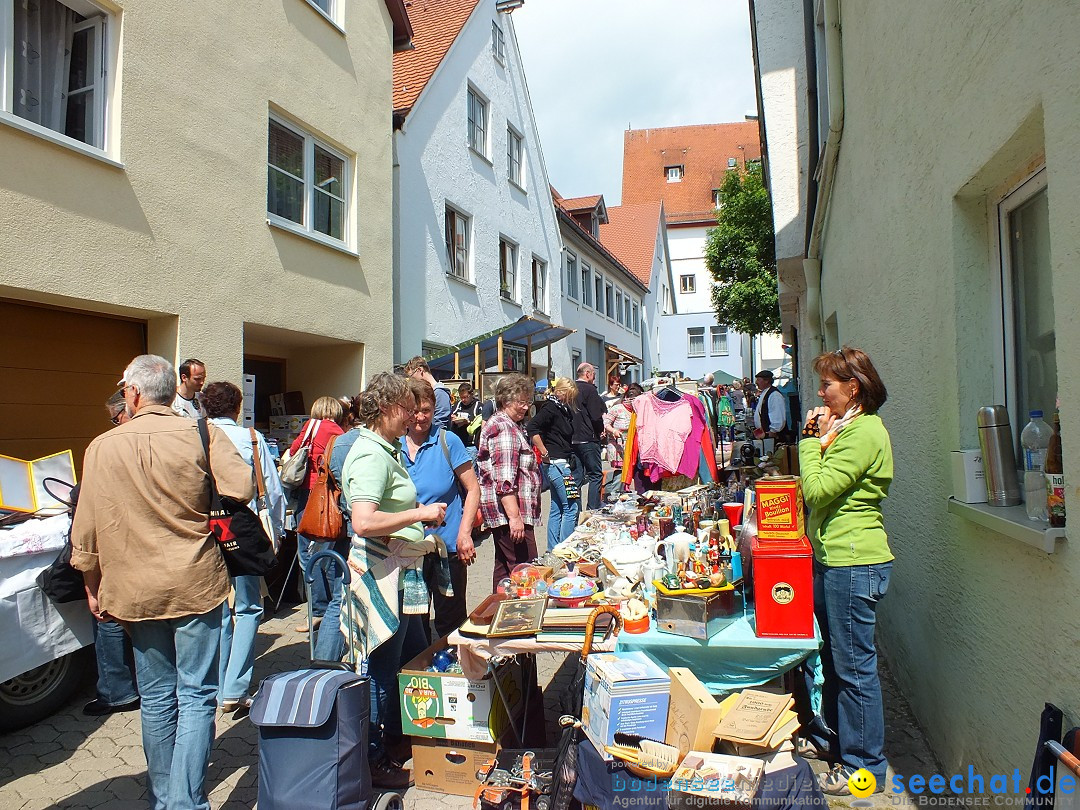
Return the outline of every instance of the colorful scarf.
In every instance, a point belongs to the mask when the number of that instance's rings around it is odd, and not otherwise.
[[[822,454],[830,446],[840,433],[855,420],[858,416],[862,415],[863,410],[861,405],[856,404],[850,407],[843,417],[838,420],[834,421],[832,425],[826,434],[820,437],[821,448]]]

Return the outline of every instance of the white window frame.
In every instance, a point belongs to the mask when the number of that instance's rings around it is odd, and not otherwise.
[[[594,297],[595,297],[594,308],[597,313],[603,315],[605,311],[603,298],[604,288],[604,282],[603,277],[599,272],[595,272],[593,281]]]
[[[564,253],[565,274],[566,282],[566,294],[569,299],[578,301],[578,286],[580,282],[580,275],[577,255],[567,249]]]
[[[634,334],[640,334],[640,305],[635,301],[632,306],[633,328]]]
[[[1011,242],[1009,231],[1011,214],[1048,188],[1048,173],[1044,164],[1007,192],[990,211],[991,231],[995,236],[994,252],[998,261],[998,269],[993,286],[994,323],[998,324],[996,338],[1000,353],[995,359],[998,365],[995,381],[996,400],[1006,403],[1018,448],[1019,427],[1027,423],[1029,414],[1020,401],[1020,384],[1016,366],[1017,342]],[[1055,311],[1055,336],[1057,329],[1057,315]],[[1043,410],[1047,411],[1048,405],[1044,405]]]
[[[696,274],[682,274],[680,277],[680,294],[692,294],[696,293]]]
[[[519,249],[519,245],[506,237],[500,235],[499,246],[499,292],[501,299],[513,302],[518,302],[517,289],[517,268]]]
[[[715,210],[721,210],[723,205],[722,200],[722,190],[718,188],[713,190],[713,206]]]
[[[269,224],[285,229],[335,248],[344,248],[353,252],[353,211],[354,207],[353,162],[351,157],[338,148],[311,133],[298,123],[271,111],[268,116],[267,135],[269,140],[269,123],[273,122],[304,140],[303,177],[290,176],[302,181],[304,185],[304,201],[302,222],[298,223],[267,210],[267,220]],[[344,176],[341,183],[345,196],[340,198],[324,190],[317,190],[314,182],[316,146],[342,161]],[[314,229],[312,224],[315,206],[315,195],[321,193],[338,200],[342,203],[342,238],[337,238]],[[269,196],[269,177],[272,164],[267,162],[267,199]],[[282,169],[274,166],[274,170],[289,174]]]
[[[120,167],[113,120],[118,112],[115,81],[118,37],[113,34],[113,30],[119,30],[118,15],[88,0],[57,0],[61,4],[87,19],[73,27],[71,34],[83,30],[94,30],[93,54],[96,64],[92,84],[82,89],[90,89],[94,92],[93,115],[93,142],[85,142],[22,117],[15,112],[14,85],[14,4],[21,0],[0,0],[0,122],[49,141]],[[65,72],[69,66],[65,59]],[[70,40],[66,47],[70,51]]]
[[[737,157],[729,157],[727,160],[727,169],[733,169],[737,168]]]
[[[616,320],[621,326],[624,322],[623,311],[623,303],[624,297],[621,289],[617,288],[615,290],[615,300]]]
[[[711,325],[709,331],[710,342],[709,344],[710,356],[729,356],[728,337],[728,331],[726,327],[715,325]],[[717,338],[723,338],[723,346],[722,350],[717,350]]]
[[[487,161],[489,152],[488,147],[489,121],[490,105],[488,99],[470,84],[467,88],[467,135],[466,142],[469,148]],[[476,111],[479,111],[481,120],[477,121]],[[479,135],[479,142],[476,141]]]
[[[505,65],[506,55],[505,34],[497,20],[492,20],[492,55],[500,65]]]
[[[580,263],[581,269],[581,275],[580,273],[582,296],[581,301],[582,305],[592,308],[594,307],[594,281],[592,267],[587,263],[583,261]]]
[[[532,306],[534,310],[543,313],[547,313],[547,263],[534,254],[531,260],[531,276]]]
[[[627,329],[631,329],[631,299],[629,294],[624,293],[623,302],[623,324]]]
[[[681,182],[684,175],[684,165],[673,165],[671,166],[666,166],[665,169],[666,181],[669,183]]]
[[[604,313],[608,319],[614,320],[614,285],[610,282],[605,282],[604,293],[605,293],[604,308]]]
[[[687,357],[695,358],[698,357],[705,357],[705,327],[687,327]],[[701,343],[700,350],[694,350],[694,338],[700,338]]]
[[[509,181],[520,189],[524,189],[524,137],[508,122],[507,127],[507,176]]]
[[[447,203],[444,209],[444,240],[446,244],[448,264],[447,276],[469,283],[471,278],[471,270],[470,263],[472,230],[470,217],[459,209]],[[458,245],[458,230],[456,226],[459,221],[463,225],[462,244]],[[451,235],[450,220],[451,216],[455,226],[453,230],[453,246],[447,238]]]
[[[344,0],[326,0],[327,9],[323,9],[319,4],[318,0],[306,0],[309,5],[321,16],[334,27],[343,34],[345,33],[343,26],[343,10]]]

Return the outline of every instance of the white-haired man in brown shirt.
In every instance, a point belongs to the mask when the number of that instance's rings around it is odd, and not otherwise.
[[[132,419],[93,440],[85,455],[81,493],[72,529],[72,565],[83,572],[91,611],[100,621],[114,619],[124,624],[132,639],[141,704],[143,745],[148,767],[150,803],[155,810],[180,807],[210,810],[204,785],[213,737],[218,681],[218,656],[222,609],[229,590],[229,578],[219,549],[208,525],[211,467],[220,494],[247,503],[254,495],[253,471],[222,431],[210,425],[210,452],[208,460],[195,421],[179,417],[169,408],[177,392],[174,366],[159,355],[140,355],[123,372],[124,398]]]

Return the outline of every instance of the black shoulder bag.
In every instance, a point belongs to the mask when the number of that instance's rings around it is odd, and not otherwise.
[[[271,542],[258,517],[245,503],[218,494],[210,459],[209,435],[206,420],[198,420],[198,428],[206,455],[210,482],[210,528],[217,541],[230,576],[265,576],[277,563]]]

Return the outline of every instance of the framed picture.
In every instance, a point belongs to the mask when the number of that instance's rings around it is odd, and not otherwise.
[[[533,635],[541,630],[547,598],[537,598],[535,599],[509,599],[498,603],[488,634],[492,637]]]

